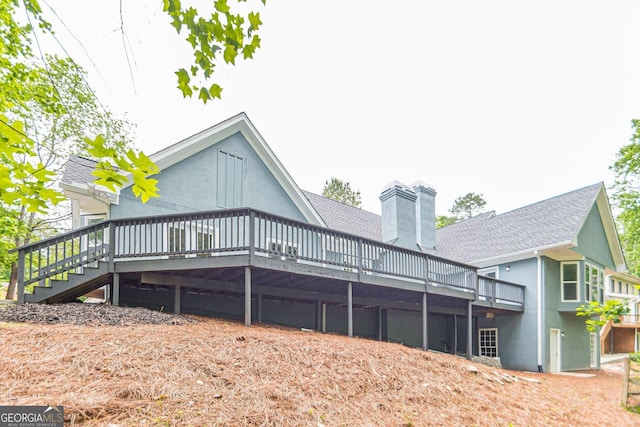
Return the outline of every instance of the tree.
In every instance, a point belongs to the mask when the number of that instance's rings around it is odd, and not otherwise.
[[[134,192],[144,201],[157,195],[156,180],[149,177],[157,172],[157,168],[144,155],[132,148],[129,126],[125,121],[115,120],[107,110],[103,108],[85,83],[84,72],[70,59],[44,55],[38,58],[31,51],[32,25],[20,25],[14,17],[16,1],[0,0],[0,36],[3,43],[0,47],[0,212],[2,216],[0,223],[0,261],[4,270],[12,270],[8,295],[12,297],[17,277],[15,255],[8,252],[13,248],[27,243],[34,237],[43,237],[49,225],[61,219],[56,213],[47,217],[64,198],[57,188],[57,178],[69,154],[84,154],[98,159],[97,183],[112,188],[125,183],[132,176]],[[29,2],[24,5],[35,18],[41,16],[37,2]],[[39,28],[49,31],[49,26],[39,19]]]
[[[624,301],[612,299],[613,300],[608,300],[603,304],[601,304],[597,301],[592,301],[587,304],[583,304],[576,309],[576,315],[586,317],[585,323],[588,331],[595,332],[600,328],[610,321],[616,324],[621,322],[621,316],[629,313],[628,303]]]
[[[457,221],[468,219],[482,212],[483,209],[486,204],[482,194],[478,194],[470,192],[463,196],[461,196],[455,199],[453,207],[449,210]]]
[[[437,215],[436,218],[436,229],[442,228],[455,223],[456,222],[456,218],[444,215]]]
[[[441,228],[472,217],[482,212],[486,202],[483,197],[483,195],[470,192],[465,195],[456,198],[453,205],[449,210],[452,216],[440,215],[436,215],[436,228]]]
[[[324,197],[358,208],[361,208],[361,198],[360,191],[355,191],[352,189],[349,181],[343,181],[333,176],[330,181],[326,181],[322,193]]]
[[[191,97],[195,92],[205,104],[208,100],[221,97],[222,88],[216,83],[207,88],[204,83],[209,81],[214,72],[215,63],[222,55],[222,61],[233,66],[238,55],[242,54],[243,59],[250,59],[260,46],[260,38],[257,33],[262,23],[259,12],[250,11],[245,14],[231,12],[231,7],[227,4],[227,0],[217,0],[213,1],[214,11],[207,18],[193,7],[183,7],[180,0],[163,0],[163,9],[172,20],[171,24],[180,35],[183,30],[188,34],[186,40],[193,50],[193,63],[189,69],[181,68],[176,73],[178,80],[178,86],[184,97]],[[238,0],[238,4],[247,0]],[[265,5],[267,0],[260,0]]]
[[[614,172],[614,191],[612,197],[615,206],[619,212],[615,218],[620,232],[620,239],[625,254],[625,258],[630,272],[636,276],[640,276],[640,120],[635,119],[631,121],[633,133],[629,144],[622,147],[617,154],[615,162],[611,167]]]
[[[6,113],[23,124],[25,134],[31,135],[32,153],[17,153],[13,156],[24,165],[40,165],[51,173],[47,182],[43,182],[42,190],[47,192],[50,205],[42,204],[41,198],[28,198],[26,206],[18,201],[9,204],[4,200],[0,202],[3,215],[8,221],[0,224],[3,239],[0,245],[0,265],[11,272],[7,296],[10,300],[15,294],[17,275],[16,255],[7,253],[12,249],[28,243],[33,239],[46,237],[64,229],[64,220],[70,218],[69,203],[57,204],[65,199],[57,190],[63,167],[71,154],[88,155],[90,149],[84,135],[104,135],[102,144],[123,150],[131,144],[132,133],[130,124],[124,120],[115,118],[101,107],[83,80],[83,70],[70,60],[50,56],[45,59],[49,67],[45,70],[34,66],[29,71],[30,78],[22,83],[27,94],[24,98],[17,100]]]

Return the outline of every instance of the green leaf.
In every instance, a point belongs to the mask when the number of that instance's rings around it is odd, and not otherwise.
[[[225,47],[223,55],[224,59],[226,63],[234,64],[236,56],[237,56],[237,51],[236,47],[230,44],[226,44]]]
[[[209,92],[212,98],[217,98],[221,99],[221,93],[223,89],[218,84],[214,83],[209,89]]]
[[[174,73],[178,76],[178,87],[182,92],[184,97],[192,97],[193,92],[189,84],[190,82],[190,77],[185,69],[181,69]]]
[[[200,99],[206,104],[207,101],[211,100],[211,97],[208,90],[205,88],[200,88],[199,96],[199,100]]]
[[[229,6],[227,4],[226,0],[216,0],[214,4],[216,10],[223,13],[228,13],[230,10]]]

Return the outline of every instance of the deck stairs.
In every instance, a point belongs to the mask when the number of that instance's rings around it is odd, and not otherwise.
[[[59,279],[50,279],[46,285],[47,286],[39,285],[34,286],[33,293],[25,293],[24,297],[25,303],[56,303],[69,302],[91,291],[107,284],[111,282],[111,273],[108,272],[108,262],[97,261],[79,268],[74,272],[69,272]]]

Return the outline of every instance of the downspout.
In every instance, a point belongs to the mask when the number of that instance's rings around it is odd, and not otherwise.
[[[543,351],[542,347],[543,341],[543,290],[543,281],[542,277],[543,271],[543,266],[541,257],[537,251],[534,251],[537,263],[537,314],[537,358],[538,372],[543,372]]]

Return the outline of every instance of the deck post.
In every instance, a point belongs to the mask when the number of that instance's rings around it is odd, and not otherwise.
[[[25,294],[24,296],[25,288],[24,282],[25,280],[25,251],[21,249],[18,253],[17,278],[17,304],[24,304]]]
[[[120,284],[119,273],[114,272],[113,275],[112,286],[111,301],[111,305],[118,306],[119,304],[119,292]]]
[[[425,291],[422,296],[422,349],[426,351],[428,348],[428,320],[427,297],[427,292]]]
[[[472,331],[473,327],[472,312],[472,300],[468,300],[467,317],[467,340],[466,359],[471,360],[473,355],[472,352]]]
[[[251,326],[251,267],[246,265],[245,270],[245,305],[244,312],[245,322],[245,326]]]
[[[347,294],[348,314],[348,335],[349,337],[353,337],[353,289],[352,282],[348,282]]]
[[[319,298],[317,301],[316,310],[316,330],[319,332],[323,331],[322,330],[322,310],[323,306],[322,302]]]
[[[174,298],[174,313],[176,314],[180,314],[181,294],[181,286],[178,284],[175,285]]]
[[[322,319],[321,325],[322,323],[321,332],[326,333],[327,330],[326,325],[326,309],[327,305],[328,304],[324,303],[322,305],[322,311],[321,315]]]
[[[458,342],[458,329],[457,318],[457,314],[454,313],[453,317],[454,319],[454,335],[453,354],[456,355],[457,355]]]
[[[383,326],[383,319],[382,321],[383,311],[382,306],[378,306],[378,341],[382,341],[383,335],[383,330],[382,332]]]
[[[257,321],[258,323],[262,323],[263,305],[263,296],[260,292],[257,296]]]

